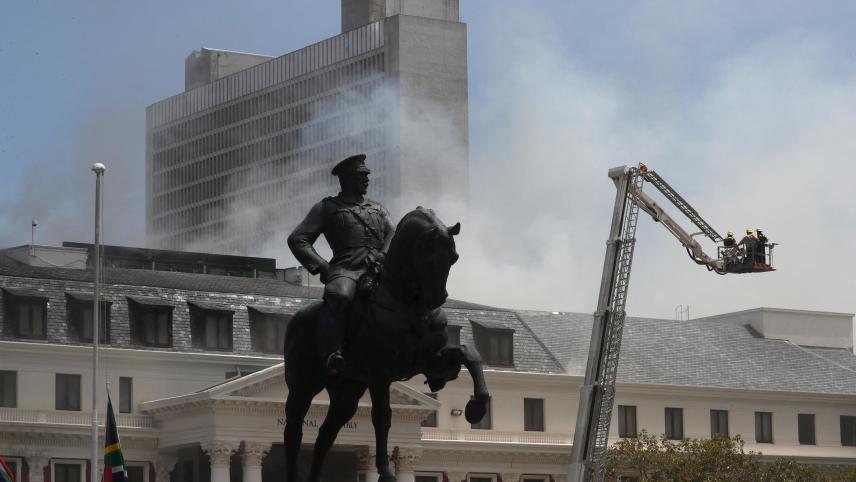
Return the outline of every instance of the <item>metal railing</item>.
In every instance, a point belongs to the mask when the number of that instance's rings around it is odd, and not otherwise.
[[[484,442],[530,444],[565,445],[570,446],[572,442],[571,436],[566,433],[534,432],[530,431],[519,432],[515,431],[505,431],[483,430],[430,428],[422,427],[422,441],[451,441]]]

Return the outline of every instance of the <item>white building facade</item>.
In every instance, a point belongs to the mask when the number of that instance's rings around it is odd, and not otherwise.
[[[113,268],[105,270],[105,300],[109,313],[98,384],[109,386],[132,482],[264,482],[280,480],[283,466],[282,438],[285,389],[278,338],[291,315],[318,297],[318,289],[267,279]],[[706,438],[716,432],[742,436],[749,448],[770,457],[787,456],[803,462],[831,466],[856,463],[856,359],[852,351],[852,315],[763,309],[689,321],[628,319],[611,440],[643,430],[672,436]],[[492,396],[488,418],[474,428],[460,415],[472,391],[466,374],[435,395],[418,379],[392,385],[393,427],[389,438],[393,461],[400,482],[552,482],[565,481],[591,316],[569,313],[517,312],[452,301],[447,304],[451,337],[479,349],[488,364],[486,377]],[[0,325],[0,452],[22,482],[82,482],[88,477],[92,335],[84,326],[92,296],[92,270],[38,266],[0,251],[1,320]],[[373,481],[373,435],[368,400],[363,400],[355,418],[343,429],[332,452],[325,481]],[[327,408],[326,397],[316,398],[305,423],[305,460]]]

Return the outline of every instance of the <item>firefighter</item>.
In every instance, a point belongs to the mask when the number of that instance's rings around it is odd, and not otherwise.
[[[763,233],[761,229],[757,227],[756,231],[757,235],[757,241],[755,261],[757,263],[766,264],[766,247],[768,239]]]
[[[726,237],[725,238],[723,243],[724,247],[728,248],[733,247],[735,246],[736,242],[733,231],[729,230]]]
[[[755,236],[752,228],[746,228],[746,234],[737,245],[738,247],[742,246],[744,249],[745,256],[744,258],[744,262],[753,263],[755,258],[755,253],[758,240]]]

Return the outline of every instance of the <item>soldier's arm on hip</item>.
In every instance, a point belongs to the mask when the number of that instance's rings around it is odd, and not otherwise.
[[[288,245],[294,255],[301,264],[312,274],[317,274],[321,266],[326,264],[326,260],[321,257],[314,248],[313,245],[324,229],[326,218],[326,212],[325,199],[313,205],[306,217],[301,221],[288,238]]]

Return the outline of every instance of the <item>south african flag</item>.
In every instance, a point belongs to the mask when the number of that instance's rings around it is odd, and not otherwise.
[[[124,462],[124,459],[119,438],[115,416],[109,394],[108,392],[108,399],[107,418],[105,430],[104,471],[102,478],[102,482],[128,482],[128,477]]]
[[[14,476],[10,468],[6,464],[2,457],[0,457],[0,482],[14,482]]]

